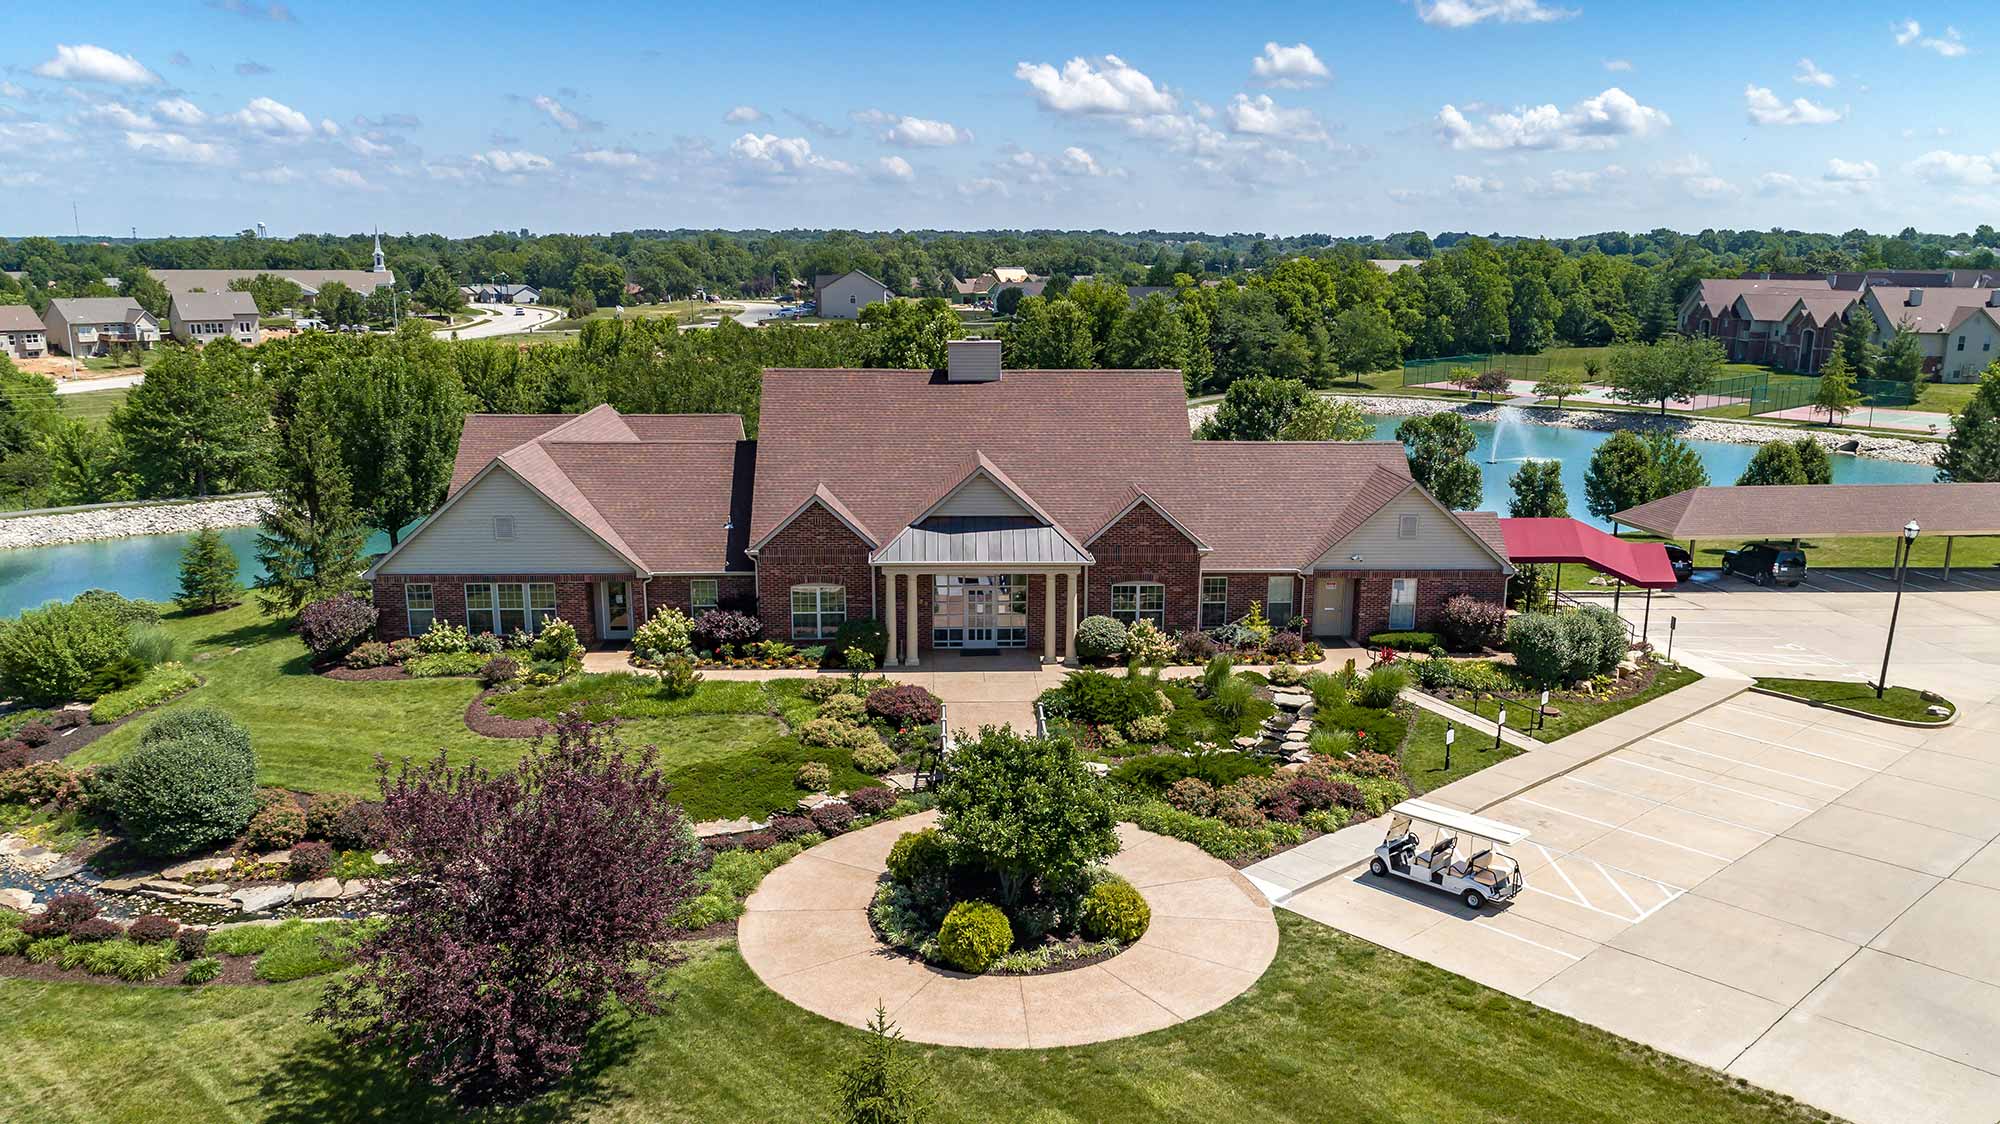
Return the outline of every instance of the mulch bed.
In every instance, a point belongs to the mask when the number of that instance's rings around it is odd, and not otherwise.
[[[480,693],[469,703],[464,716],[465,725],[474,733],[486,737],[508,739],[521,739],[545,736],[554,730],[553,724],[542,718],[515,719],[496,714],[487,707],[487,700],[496,692],[488,690]]]
[[[339,681],[372,681],[401,680],[411,678],[401,665],[389,665],[372,668],[352,668],[336,665],[326,668],[318,673],[324,677]]]
[[[19,956],[0,957],[0,977],[52,983],[76,983],[126,987],[181,987],[187,963],[178,962],[159,978],[141,981],[129,981],[110,976],[92,974],[80,969],[63,969],[52,963],[36,963]],[[190,986],[267,986],[268,982],[255,976],[256,956],[217,956],[222,965],[221,973],[207,984]]]

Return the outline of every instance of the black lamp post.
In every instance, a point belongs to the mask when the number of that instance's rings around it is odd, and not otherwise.
[[[1892,614],[1885,646],[1882,668],[1876,687],[1876,695],[1878,699],[1884,696],[1889,662],[1911,550],[1920,530],[1919,524],[1912,519],[1903,527],[1898,561],[1896,594],[1892,607]]]

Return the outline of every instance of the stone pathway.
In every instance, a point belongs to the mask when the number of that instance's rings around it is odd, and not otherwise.
[[[1116,957],[1080,969],[1038,976],[968,976],[922,963],[887,949],[873,933],[866,912],[884,874],[887,852],[901,834],[931,825],[936,815],[929,813],[873,826],[820,844],[770,874],[748,901],[738,929],[739,950],[752,969],[771,989],[805,1009],[851,1026],[864,1027],[879,1004],[909,1040],[942,1045],[999,1048],[1036,1048],[1088,1044],[1162,1029],[1213,1010],[1250,988],[1274,958],[1279,938],[1271,908],[1243,876],[1193,846],[1121,824],[1122,851],[1108,865],[1138,888],[1153,910],[1150,928],[1140,941]]]

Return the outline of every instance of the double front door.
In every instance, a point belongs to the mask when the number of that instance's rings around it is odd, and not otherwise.
[[[938,575],[933,583],[932,647],[941,649],[980,650],[1008,647],[1024,647],[1027,641],[1027,579],[1025,575]]]

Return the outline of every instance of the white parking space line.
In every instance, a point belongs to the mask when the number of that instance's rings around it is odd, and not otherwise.
[[[1865,584],[1848,577],[1826,570],[1812,571],[1809,581],[1816,579],[1830,579],[1836,581],[1868,591],[1879,591],[1874,586]]]
[[[1742,761],[1677,743],[1654,735],[1645,739],[1688,752],[1729,762],[1736,766],[1755,769],[1800,782],[1816,785],[1845,792],[1850,786],[1827,782],[1746,761]]]
[[[1834,762],[1873,773],[1881,772],[1881,769],[1872,767],[1837,756],[1793,746],[1748,734],[1710,725],[1692,720],[1686,720],[1681,724],[1719,733]],[[1880,743],[1875,743],[1880,748],[1899,748]]]
[[[1514,797],[1516,801],[1626,834],[1686,851],[1726,863],[1734,861],[1731,857],[1714,854],[1694,847],[1600,820],[1539,802],[1526,797]],[[1655,801],[1645,801],[1656,806],[1661,806]],[[1641,800],[1646,798],[1632,797]]]
[[[1643,874],[1604,864],[1572,852],[1553,853],[1539,843],[1534,843],[1545,859],[1547,869],[1554,870],[1568,887],[1573,897],[1532,885],[1524,886],[1525,890],[1543,895],[1626,923],[1636,923],[1645,919],[1686,892],[1683,888]],[[1603,907],[1592,902],[1589,896],[1562,866],[1565,861],[1587,863],[1630,909],[1629,913]],[[1620,875],[1652,886],[1661,896],[1661,900],[1650,906],[1641,906],[1627,889]]]
[[[1718,782],[1698,780],[1628,760],[1628,764],[1685,780],[1690,780],[1697,784],[1722,790],[1744,797],[1758,800],[1785,808],[1810,814],[1815,808],[1798,805],[1761,794],[1744,791]],[[1735,861],[1730,858],[1722,856],[1711,856],[1726,862]]]
[[[1482,924],[1478,926],[1480,931],[1497,934],[1574,961],[1580,961],[1582,957],[1509,931],[1494,924]]]
[[[1733,649],[1721,650],[1683,645],[1681,651],[1724,664],[1756,664],[1799,669],[1840,669],[1848,666],[1844,661],[1815,653],[1803,653],[1744,651]]]

